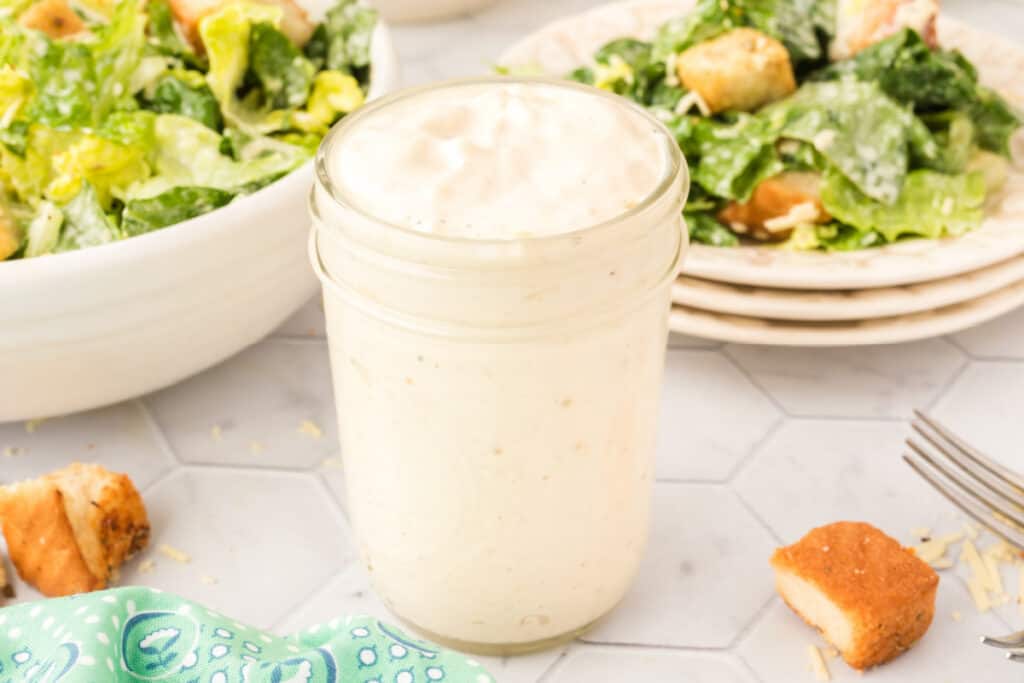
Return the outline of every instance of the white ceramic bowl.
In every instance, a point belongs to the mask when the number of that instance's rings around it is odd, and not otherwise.
[[[397,23],[433,21],[471,13],[493,3],[495,0],[373,0],[373,4],[389,22]]]
[[[110,404],[162,388],[215,364],[267,335],[319,289],[306,253],[310,222],[306,208],[312,175],[312,161],[281,180],[222,209],[164,229],[116,243],[51,256],[0,263],[0,422],[58,415]],[[373,40],[371,99],[397,88],[398,62],[386,25],[379,25]],[[323,14],[323,2],[312,0],[302,3],[314,18]]]

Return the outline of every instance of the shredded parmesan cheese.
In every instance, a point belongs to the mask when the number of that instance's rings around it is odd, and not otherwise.
[[[219,582],[216,578],[207,575],[203,575],[200,580],[203,584],[208,585],[215,585]]]
[[[962,621],[963,618],[961,613],[958,611],[953,611],[951,615],[953,621],[958,622]]]
[[[264,452],[264,447],[262,443],[258,441],[251,441],[249,445],[250,452],[255,455],[260,454]]]
[[[764,221],[764,228],[771,232],[777,232],[793,228],[803,224],[812,223],[819,218],[820,213],[814,202],[803,202],[792,207],[787,214],[773,218]]]
[[[220,425],[214,425],[211,429],[211,437],[216,441],[220,441],[222,437],[222,430]]]
[[[813,644],[807,645],[807,652],[811,668],[817,681],[824,682],[831,681],[831,677],[825,661],[819,649]]]
[[[823,130],[814,136],[812,142],[815,147],[823,151],[828,149],[834,142],[837,136],[836,130]]]
[[[24,426],[27,433],[35,433],[40,425],[42,425],[46,420],[46,418],[39,418],[26,421]]]
[[[184,552],[166,544],[162,544],[158,547],[158,551],[163,555],[174,561],[183,564],[187,564],[191,562],[191,557]]]
[[[1018,588],[1018,596],[1017,601],[1022,615],[1024,615],[1024,565],[1020,565],[1018,571],[1019,571]]]
[[[709,117],[712,113],[710,108],[705,101],[697,91],[691,90],[679,100],[675,109],[675,114],[682,114],[687,113],[696,105],[702,116]]]
[[[968,566],[972,573],[972,581],[977,581],[979,586],[985,590],[995,593],[1001,592],[1001,583],[994,579],[988,567],[982,559],[978,552],[976,547],[972,541],[969,539],[964,542],[962,552],[961,558]]]
[[[922,540],[931,537],[931,530],[927,527],[918,527],[910,530],[912,536]]]
[[[151,559],[147,559],[140,562],[138,569],[139,573],[144,575],[152,573],[155,567],[155,562]]]
[[[985,589],[978,578],[974,577],[967,584],[972,598],[979,612],[984,613],[990,610],[992,606]]]

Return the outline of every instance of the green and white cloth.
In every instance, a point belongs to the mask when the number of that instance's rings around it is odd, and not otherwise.
[[[494,683],[494,679],[478,663],[429,643],[412,638],[395,628],[370,617],[343,617],[286,638],[269,635],[186,600],[148,588],[123,588],[108,591],[11,607],[0,610],[0,683],[134,683],[138,681],[161,681],[167,683],[467,683]]]

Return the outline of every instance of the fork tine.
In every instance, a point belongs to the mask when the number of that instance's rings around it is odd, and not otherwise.
[[[1017,529],[1007,525],[996,518],[982,506],[942,482],[928,470],[932,469],[918,460],[924,459],[904,454],[903,459],[923,478],[934,488],[963,512],[1004,540],[1019,549],[1024,551],[1024,533]],[[939,469],[941,473],[946,474],[945,470]]]
[[[959,449],[962,453],[989,472],[1016,488],[1019,494],[1024,496],[1024,477],[1004,466],[996,462],[968,444],[962,439],[938,422],[921,411],[915,409],[914,414],[919,419],[944,438]]]
[[[962,476],[958,476],[954,470],[941,464],[928,452],[922,446],[912,439],[908,439],[906,443],[919,457],[925,461],[963,492],[975,499],[993,512],[1003,516],[1019,527],[1024,528],[1024,518],[1019,517],[1019,510],[1009,511],[1004,507],[1000,506],[989,496],[970,483],[968,479]],[[991,526],[991,522],[983,523],[986,527]]]
[[[955,449],[955,444],[950,444],[943,443],[941,435],[935,435],[920,422],[916,420],[911,423],[913,430],[925,439],[931,446],[973,479],[1018,509],[1024,501],[1024,494],[1004,480],[993,475],[986,469],[977,465],[971,460]]]
[[[989,646],[1001,649],[1018,649],[1024,647],[1024,631],[1020,631],[1000,638],[986,636],[981,638],[982,643]]]

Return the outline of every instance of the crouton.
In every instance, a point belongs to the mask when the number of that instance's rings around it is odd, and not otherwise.
[[[0,521],[11,559],[21,578],[47,596],[56,597],[103,589],[117,578],[119,566],[147,544],[150,530],[147,514],[141,498],[128,476],[110,473],[98,465],[73,464],[69,467],[41,478],[0,488]]]
[[[906,28],[915,29],[929,46],[936,47],[938,43],[936,25],[939,8],[938,0],[840,0],[837,9],[837,34],[830,47],[830,57],[834,60],[846,59],[855,55],[862,50]]]
[[[786,172],[762,181],[755,189],[750,199],[745,202],[731,202],[718,212],[718,220],[733,227],[739,232],[764,240],[779,240],[788,238],[794,228],[801,224],[825,224],[831,220],[820,199],[821,175],[813,172]]]
[[[179,27],[184,35],[195,48],[201,48],[197,26],[202,18],[227,4],[227,0],[170,0],[171,8]],[[262,4],[278,6],[284,11],[280,29],[292,42],[301,47],[308,43],[316,27],[309,19],[305,11],[292,0],[250,0]]]
[[[813,530],[796,544],[777,550],[770,561],[775,571],[777,590],[785,602],[810,625],[819,629],[827,640],[836,647],[851,667],[862,670],[888,662],[910,648],[926,633],[933,619],[939,578],[934,570],[907,548],[877,529],[865,523],[840,522]]]
[[[78,34],[86,30],[84,22],[65,0],[40,0],[22,13],[18,19],[19,24],[25,28],[37,30],[42,32],[52,39],[61,39]]]
[[[679,79],[684,86],[699,95],[712,113],[730,110],[751,111],[788,95],[796,90],[796,82],[788,51],[779,41],[755,29],[737,28],[709,41],[691,47],[676,58],[676,66]]]
[[[0,554],[0,598],[11,598],[15,597],[14,590],[8,576],[4,557]],[[0,600],[0,604],[2,604],[2,600]]]

